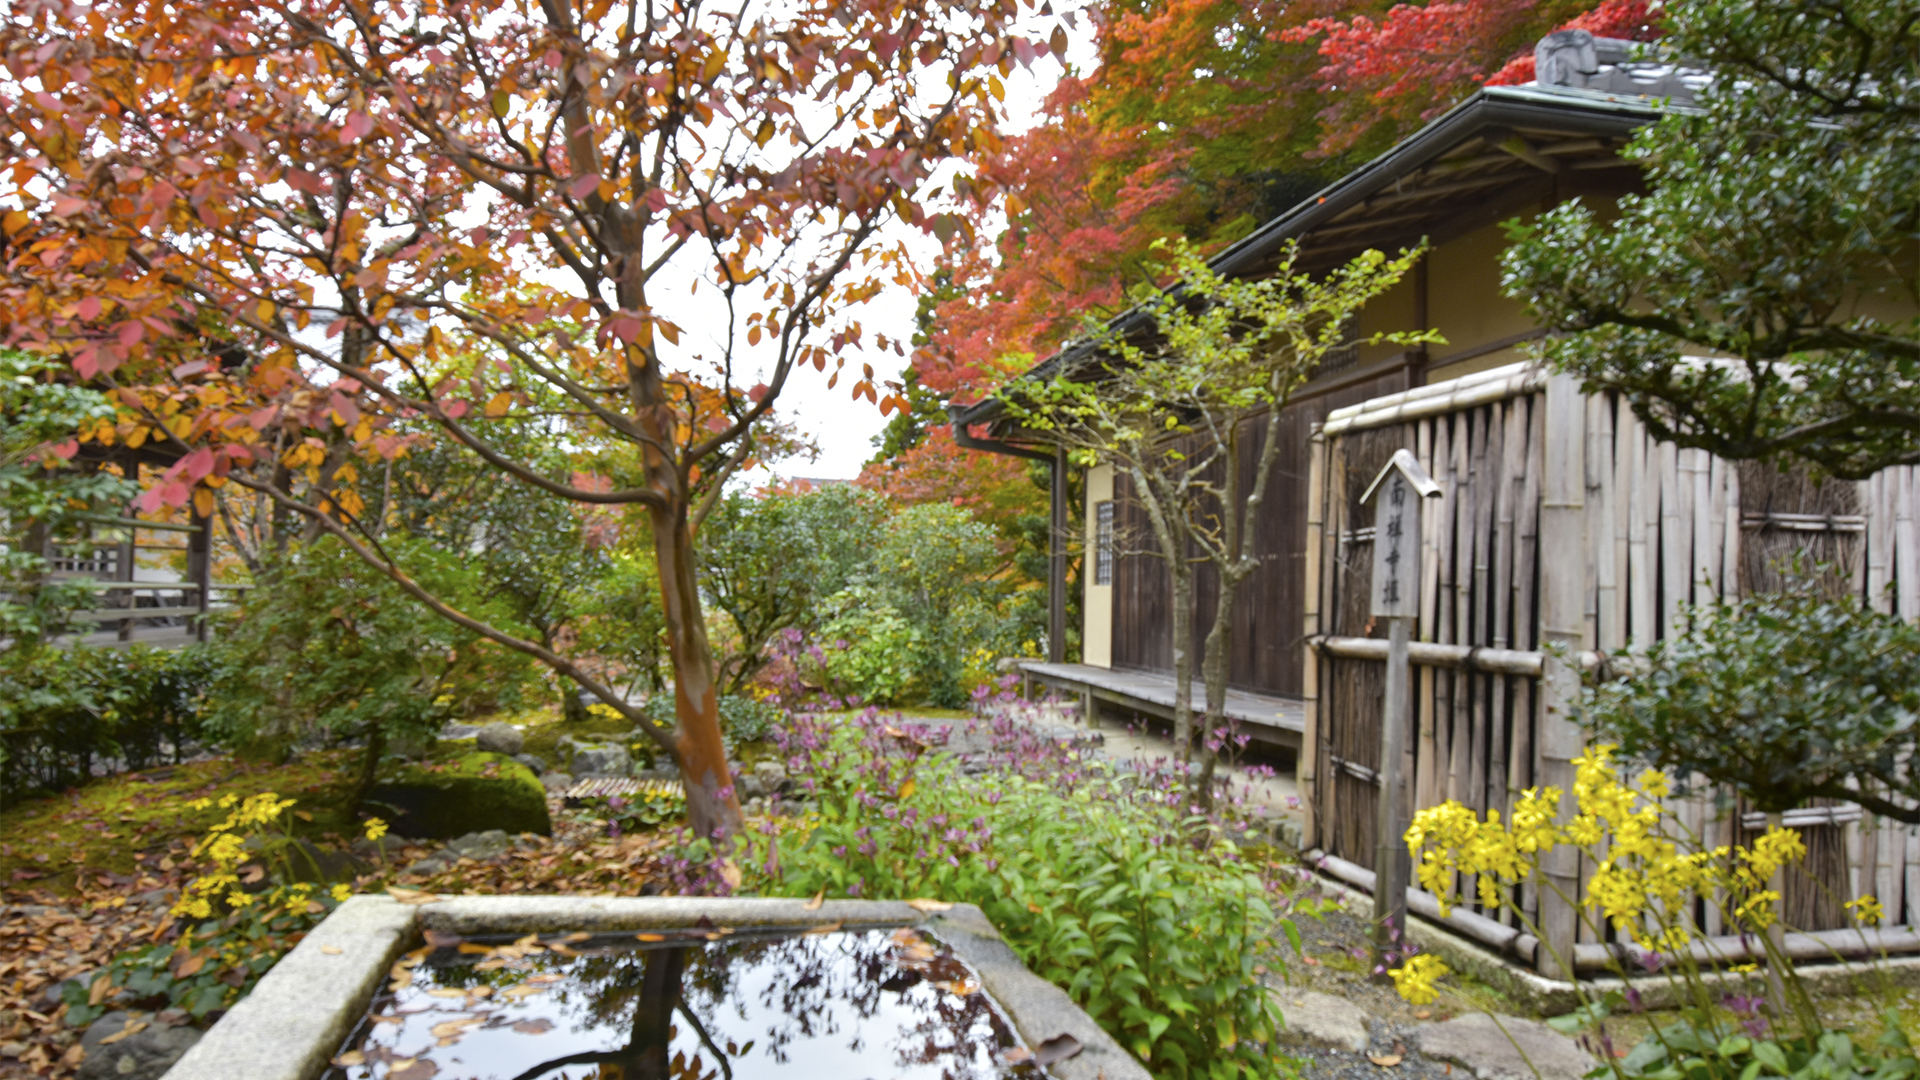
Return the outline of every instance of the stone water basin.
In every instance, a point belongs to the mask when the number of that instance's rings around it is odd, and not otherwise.
[[[1150,1075],[1060,989],[1028,971],[977,907],[922,902],[714,897],[355,896],[326,918],[176,1064],[165,1080],[599,1080],[777,1078],[979,1080],[1048,1076],[1061,1080],[1150,1080]]]
[[[933,935],[914,927],[822,928],[807,932],[702,927],[668,932],[460,937],[436,933],[396,964],[395,972],[326,1074],[327,1080],[420,1080],[474,1077],[513,1080],[588,1075],[761,1078],[796,1077],[986,1080],[1044,1075],[982,987],[978,975]]]

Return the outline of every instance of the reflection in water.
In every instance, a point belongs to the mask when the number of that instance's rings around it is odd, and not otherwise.
[[[825,1077],[831,1080],[983,1080],[1044,1075],[1029,1064],[1006,1063],[1025,1054],[970,970],[941,944],[915,930],[834,930],[826,933],[738,934],[715,928],[682,932],[460,941],[443,937],[397,964],[394,979],[336,1059],[327,1080],[751,1080],[756,1077]]]

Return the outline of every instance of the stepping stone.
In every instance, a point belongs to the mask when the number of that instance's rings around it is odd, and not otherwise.
[[[1485,1013],[1473,1013],[1417,1028],[1409,1038],[1423,1054],[1470,1069],[1478,1080],[1576,1080],[1592,1070],[1598,1062],[1569,1037],[1535,1021],[1505,1015],[1497,1018]]]
[[[1270,991],[1285,1021],[1281,1039],[1296,1044],[1301,1043],[1358,1053],[1366,1052],[1368,1045],[1367,1013],[1349,1000],[1323,993],[1289,988]]]

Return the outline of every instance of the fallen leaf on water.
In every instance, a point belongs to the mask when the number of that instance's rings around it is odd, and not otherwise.
[[[532,986],[523,984],[508,988],[500,992],[500,996],[515,1000],[544,992],[545,988],[540,986]]]
[[[1403,1055],[1397,1054],[1382,1054],[1378,1055],[1368,1054],[1368,1060],[1377,1066],[1384,1067],[1391,1067],[1399,1065],[1403,1060]]]
[[[1041,1043],[1034,1051],[1032,1060],[1037,1065],[1043,1067],[1073,1057],[1081,1052],[1083,1048],[1077,1039],[1070,1034],[1063,1033]]]
[[[472,954],[490,956],[497,950],[493,947],[468,942],[458,945],[458,952],[465,954]]]
[[[458,1034],[483,1022],[479,1017],[464,1017],[458,1020],[444,1020],[427,1029],[433,1032],[435,1040],[442,1040]]]
[[[645,942],[661,942],[666,940],[664,935],[653,933],[646,933],[644,932],[635,934],[636,939]]]
[[[466,991],[457,988],[439,987],[428,991],[429,996],[444,998],[466,998]]]
[[[339,955],[343,954],[343,948],[333,945],[322,945],[319,950],[324,954],[329,955]]]
[[[534,1019],[518,1021],[511,1026],[518,1033],[535,1035],[547,1033],[555,1026],[551,1020],[543,1017]]]
[[[1024,1047],[1011,1047],[1001,1051],[1001,1059],[1006,1064],[1013,1065],[1027,1061],[1033,1056],[1031,1051]]]
[[[810,911],[818,910],[823,904],[826,890],[823,887],[812,899],[803,905],[803,910]]]
[[[561,943],[555,942],[548,945],[548,949],[558,955],[569,957],[576,957],[582,955],[576,950],[572,949]]]
[[[951,910],[955,905],[951,902],[947,902],[926,898],[916,898],[906,901],[907,906],[923,913],[937,913]]]
[[[423,932],[424,938],[429,945],[435,948],[454,947],[460,946],[464,940],[460,935],[433,929],[428,929]]]
[[[346,1068],[362,1065],[366,1062],[366,1055],[358,1049],[348,1051],[334,1058],[331,1063],[337,1067]]]
[[[149,1024],[144,1021],[135,1021],[128,1023],[117,1032],[101,1040],[99,1045],[109,1045],[127,1038],[147,1028]]]
[[[844,925],[844,921],[835,921],[837,922],[814,927],[807,930],[805,934],[809,936],[829,934],[840,931]]]
[[[557,940],[557,942],[550,944],[572,944],[588,940],[592,937],[591,933],[585,932],[573,932]]]
[[[386,1080],[427,1080],[437,1074],[438,1068],[435,1063],[427,1059],[408,1059],[408,1064],[403,1068],[391,1068],[386,1075]]]

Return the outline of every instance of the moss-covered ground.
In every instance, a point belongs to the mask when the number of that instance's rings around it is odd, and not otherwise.
[[[194,810],[189,802],[233,794],[242,797],[269,791],[296,800],[294,833],[319,841],[356,835],[360,827],[342,805],[353,762],[350,752],[305,754],[283,765],[218,758],[104,778],[64,795],[25,801],[0,812],[0,893],[26,888],[56,896],[73,896],[82,875],[133,875],[165,864],[227,813],[215,806]]]

